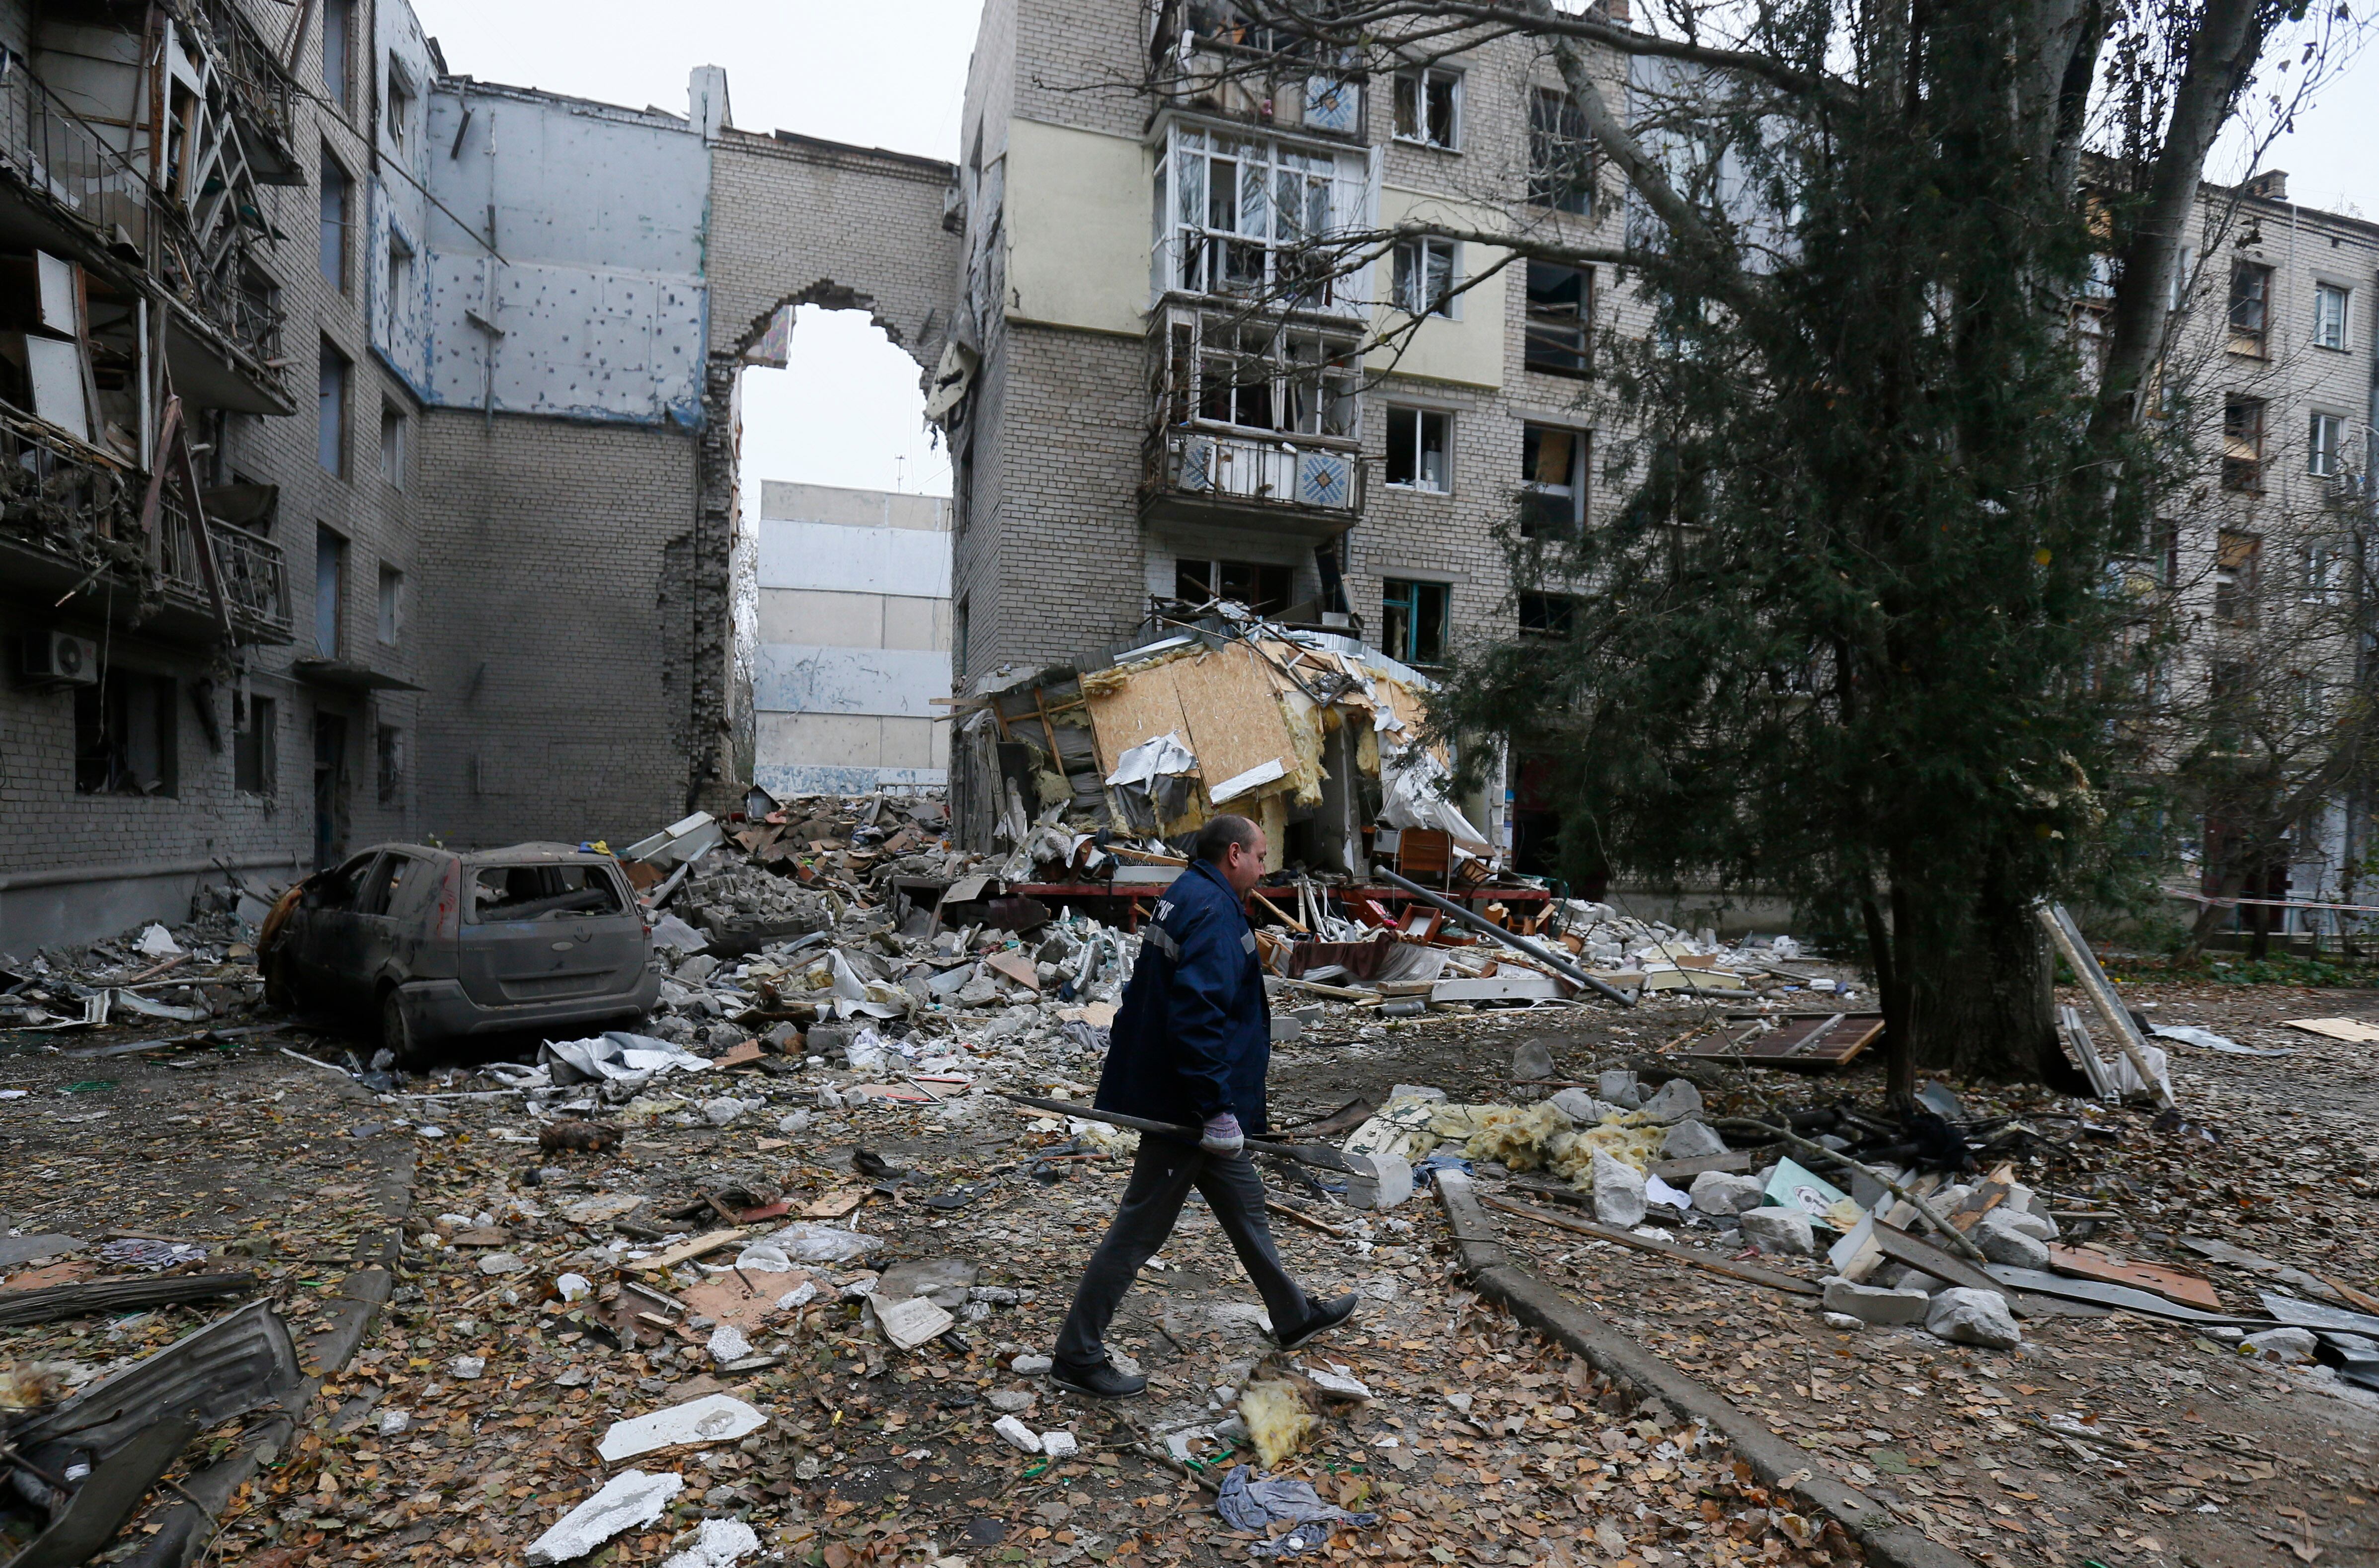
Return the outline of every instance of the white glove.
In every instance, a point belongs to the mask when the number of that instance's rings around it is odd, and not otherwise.
[[[1234,1113],[1225,1112],[1208,1119],[1203,1125],[1200,1147],[1204,1151],[1219,1154],[1235,1155],[1241,1152],[1245,1137]]]

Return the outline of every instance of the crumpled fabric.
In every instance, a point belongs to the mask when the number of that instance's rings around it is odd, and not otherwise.
[[[1380,1522],[1377,1513],[1354,1514],[1322,1501],[1307,1481],[1275,1478],[1249,1481],[1249,1466],[1242,1465],[1226,1472],[1216,1500],[1217,1512],[1232,1529],[1263,1534],[1275,1523],[1293,1523],[1297,1527],[1278,1538],[1252,1544],[1251,1557],[1295,1557],[1326,1545],[1333,1526],[1342,1523],[1362,1530],[1373,1527]]]

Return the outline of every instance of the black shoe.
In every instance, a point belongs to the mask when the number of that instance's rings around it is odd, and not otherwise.
[[[1305,1325],[1292,1333],[1276,1335],[1280,1350],[1292,1351],[1301,1348],[1325,1333],[1343,1325],[1351,1320],[1357,1309],[1359,1297],[1350,1292],[1319,1307]]]
[[[1117,1399],[1135,1396],[1144,1393],[1148,1385],[1147,1377],[1124,1372],[1110,1361],[1104,1361],[1085,1370],[1053,1363],[1049,1372],[1050,1381],[1061,1389],[1095,1398]]]

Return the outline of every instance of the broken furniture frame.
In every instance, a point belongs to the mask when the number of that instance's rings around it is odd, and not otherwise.
[[[2102,970],[2069,912],[2059,904],[2035,905],[2035,916],[2114,1035],[2117,1043],[2130,1060],[2141,1080],[2167,1109],[2177,1104],[2168,1088],[2150,1069],[2144,1052],[2145,1040]]]

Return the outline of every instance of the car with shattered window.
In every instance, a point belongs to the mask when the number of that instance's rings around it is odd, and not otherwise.
[[[371,1022],[381,1043],[404,1065],[417,1065],[429,1046],[470,1036],[595,1025],[643,1018],[658,999],[661,975],[645,913],[618,862],[610,855],[562,844],[529,843],[469,853],[415,844],[378,845],[301,881],[276,904],[259,941],[259,962],[271,1000],[281,1006],[351,1015]]]

